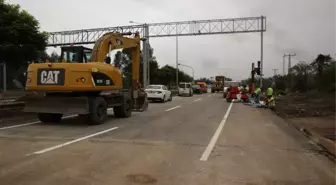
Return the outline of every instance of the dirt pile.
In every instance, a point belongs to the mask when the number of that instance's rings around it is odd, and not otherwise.
[[[308,117],[318,117],[335,116],[335,93],[327,93],[315,91],[311,92],[303,93],[294,93],[288,94],[284,96],[278,96],[276,99],[276,112],[280,115],[287,118]]]

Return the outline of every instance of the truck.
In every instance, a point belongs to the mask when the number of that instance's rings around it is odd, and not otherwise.
[[[215,76],[215,80],[213,84],[212,83],[211,91],[212,93],[217,92],[223,91],[224,84],[225,78],[224,76]]]
[[[34,63],[29,65],[27,70],[26,91],[29,92],[25,97],[21,98],[25,103],[24,112],[32,112],[37,114],[38,119],[42,122],[58,122],[62,120],[63,115],[76,114],[87,119],[88,123],[94,125],[101,124],[108,119],[107,109],[113,108],[114,115],[118,118],[125,118],[130,117],[133,111],[145,111],[148,106],[148,102],[146,94],[139,81],[140,61],[140,45],[141,39],[139,33],[126,33],[111,32],[106,33],[95,42],[93,49],[87,48],[80,46],[61,47],[61,61],[57,63],[51,63],[47,61],[44,63]],[[116,49],[125,49],[129,50],[132,56],[132,83],[131,88],[124,88],[123,81],[123,75],[119,69],[111,65],[110,52]]]
[[[202,93],[207,93],[207,84],[204,82],[197,82],[196,85],[199,85],[201,87]]]

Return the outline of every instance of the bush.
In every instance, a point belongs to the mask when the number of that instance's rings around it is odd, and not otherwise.
[[[336,76],[335,70],[336,66],[334,61],[330,66],[327,67],[321,76],[317,76],[318,86],[319,90],[326,91],[335,91],[335,74]]]

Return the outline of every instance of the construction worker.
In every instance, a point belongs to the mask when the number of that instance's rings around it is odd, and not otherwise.
[[[260,99],[261,89],[259,86],[257,86],[254,92],[255,94],[255,103],[259,103],[258,104],[260,103]]]
[[[266,94],[268,99],[270,99],[273,95],[273,88],[270,86],[267,90]]]
[[[249,94],[250,92],[252,99],[254,96],[254,85],[252,82],[249,87]]]

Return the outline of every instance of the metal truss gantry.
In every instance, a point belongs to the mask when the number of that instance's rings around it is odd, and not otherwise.
[[[155,23],[136,25],[122,26],[102,28],[92,29],[87,29],[75,30],[56,32],[50,32],[48,39],[48,46],[60,46],[74,44],[91,44],[93,43],[104,34],[108,32],[118,32],[123,33],[130,32],[134,33],[138,31],[142,37],[159,37],[182,36],[208,35],[217,34],[244,33],[266,31],[266,17],[249,17],[247,18],[219,19],[205,20],[185,21],[177,22]],[[148,35],[145,35],[144,30],[148,26]]]
[[[139,32],[141,36],[148,39],[143,43],[144,67],[144,86],[149,78],[148,68],[149,46],[148,48],[149,38],[160,37],[196,36],[201,35],[227,34],[242,33],[261,32],[261,72],[262,74],[263,58],[263,34],[266,30],[266,17],[261,16],[259,17],[248,17],[242,18],[220,19],[202,20],[188,21],[172,22],[160,23],[153,23],[137,25],[120,26],[103,28],[74,30],[57,32],[50,32],[47,45],[50,46],[60,46],[76,44],[92,44],[105,33],[112,32],[118,32],[122,33],[133,32],[131,33]]]

